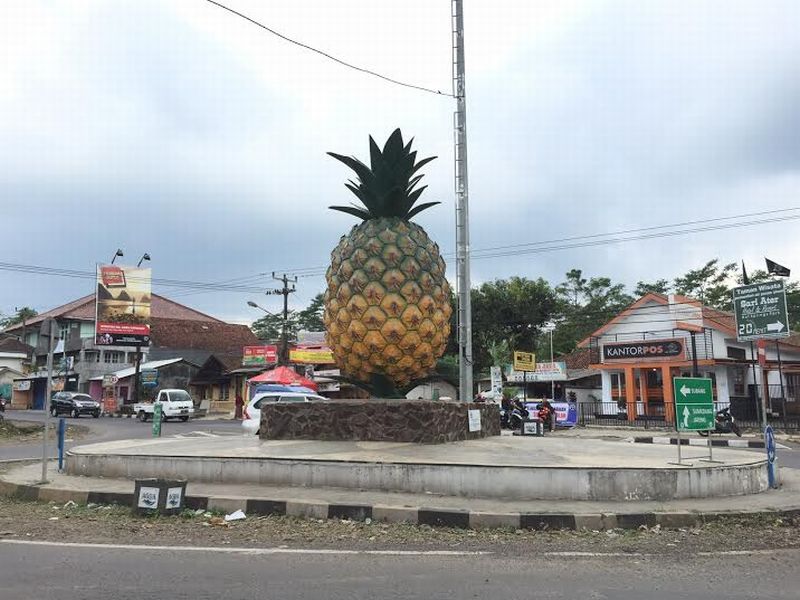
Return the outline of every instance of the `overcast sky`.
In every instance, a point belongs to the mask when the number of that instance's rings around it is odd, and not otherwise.
[[[382,142],[397,125],[414,138],[421,155],[439,155],[426,169],[427,199],[443,201],[417,218],[446,253],[454,249],[452,98],[398,87],[343,67],[279,39],[203,0],[18,1],[0,3],[0,237],[2,261],[88,271],[122,247],[128,263],[149,252],[155,277],[196,281],[236,280],[244,285],[269,286],[269,272],[326,266],[330,251],[355,220],[325,207],[349,202],[348,169],[324,154],[329,150],[367,158],[369,133]],[[472,243],[474,250],[800,206],[800,3],[793,1],[670,1],[465,0]],[[350,62],[410,83],[451,91],[450,1],[446,0],[225,0],[228,4],[279,31]],[[632,285],[639,279],[671,278],[714,257],[761,267],[764,254],[792,268],[800,246],[797,220],[766,225],[621,244],[474,260],[473,283],[514,275],[559,280],[573,266]],[[0,313],[28,304],[42,311],[92,291],[92,281],[0,271]],[[276,310],[281,299],[243,292],[196,292],[157,286],[154,290],[224,319],[245,322],[259,316],[245,305],[250,298]],[[293,303],[300,307],[324,287],[323,277],[301,277]]]

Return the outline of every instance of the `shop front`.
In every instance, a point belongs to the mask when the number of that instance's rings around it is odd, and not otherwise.
[[[785,416],[796,411],[800,419],[800,398],[793,397],[796,372],[800,371],[800,347],[792,337],[782,342],[752,345],[737,341],[732,315],[703,306],[690,298],[647,294],[581,343],[590,351],[590,368],[601,372],[602,400],[593,407],[594,415],[630,421],[649,421],[675,423],[673,380],[677,377],[706,377],[712,379],[714,400],[718,408],[729,406],[738,417],[758,423],[761,406],[765,406],[769,416],[774,412]]]

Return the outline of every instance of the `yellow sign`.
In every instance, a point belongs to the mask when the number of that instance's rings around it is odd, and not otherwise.
[[[532,372],[536,370],[536,362],[534,353],[521,351],[514,351],[513,362],[513,367],[515,371]]]
[[[335,364],[333,354],[331,350],[327,348],[307,349],[294,349],[290,350],[290,362],[305,364]]]

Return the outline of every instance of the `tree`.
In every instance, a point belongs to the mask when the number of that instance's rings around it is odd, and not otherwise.
[[[634,290],[634,296],[641,297],[649,293],[655,293],[665,295],[669,294],[671,286],[669,281],[666,279],[659,279],[653,282],[638,281],[635,289]]]
[[[718,258],[709,261],[700,268],[688,271],[685,275],[674,279],[674,288],[676,293],[694,298],[698,300],[705,305],[722,310],[731,310],[731,289],[728,283],[737,268],[736,262],[720,266]]]
[[[251,324],[251,329],[260,340],[272,341],[280,341],[283,325],[283,319],[282,315],[270,313],[265,315]],[[289,340],[296,339],[297,329],[297,320],[293,311],[290,310],[287,321],[287,337]]]
[[[548,282],[543,279],[532,280],[518,277],[513,277],[507,280],[499,280],[485,283],[472,291],[473,333],[473,361],[476,372],[486,369],[494,363],[490,353],[490,349],[504,343],[508,345],[509,349],[534,350],[541,333],[542,326],[553,318],[556,307],[556,296]]]
[[[584,277],[581,269],[573,269],[566,273],[566,280],[555,288],[557,298],[556,327],[553,333],[553,343],[554,355],[571,352],[580,341],[607,322],[633,301],[632,297],[626,293],[624,284],[613,284],[609,277],[595,277],[588,279]],[[544,356],[549,356],[549,337],[546,341],[542,339],[539,348],[539,353]]]
[[[324,293],[319,293],[314,297],[306,308],[298,312],[296,320],[298,329],[308,331],[315,331],[317,332],[325,330],[323,319],[324,305]]]
[[[3,318],[0,318],[0,328],[7,328],[24,322],[38,315],[38,311],[30,307],[26,306],[15,310],[15,314],[11,316]]]

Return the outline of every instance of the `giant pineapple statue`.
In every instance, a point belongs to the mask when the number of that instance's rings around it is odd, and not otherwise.
[[[450,330],[450,288],[445,276],[445,264],[438,247],[420,226],[409,219],[439,202],[416,203],[427,186],[416,187],[423,175],[416,173],[435,156],[416,161],[416,152],[411,150],[413,140],[405,144],[398,128],[389,137],[382,151],[370,136],[370,167],[355,158],[328,153],[356,172],[357,180],[345,184],[364,206],[330,206],[334,210],[347,213],[361,219],[339,242],[331,255],[331,263],[326,274],[328,287],[324,299],[324,318],[328,342],[343,376],[366,383],[378,378],[400,389],[430,374],[437,360],[444,353]]]

